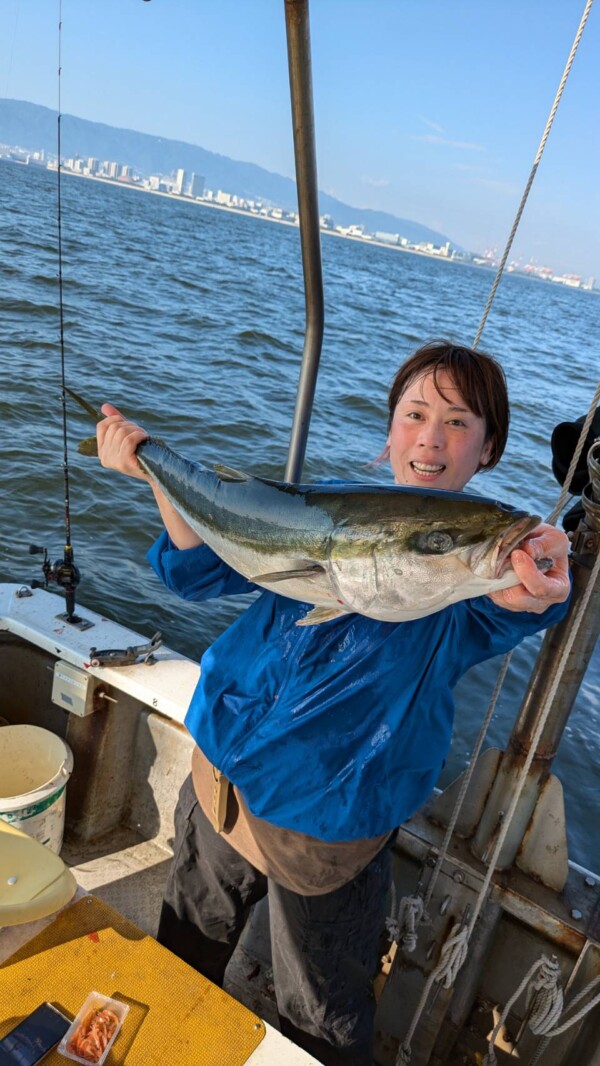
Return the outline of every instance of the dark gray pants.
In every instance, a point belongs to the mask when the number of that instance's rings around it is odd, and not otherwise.
[[[174,860],[166,888],[157,940],[216,984],[222,985],[225,969],[238,942],[253,905],[268,892],[274,981],[282,1032],[327,1066],[372,1066],[374,1001],[371,989],[379,952],[379,937],[384,924],[386,899],[391,877],[390,849],[386,846],[354,881],[326,895],[303,896],[283,888],[263,875],[233,849],[224,838],[215,832],[198,804],[190,775],[182,786],[175,816],[176,832]]]

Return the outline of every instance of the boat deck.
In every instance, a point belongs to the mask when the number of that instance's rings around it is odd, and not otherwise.
[[[5,585],[0,589],[0,642],[2,646],[5,701],[0,708],[6,722],[38,723],[63,737],[75,753],[75,769],[67,788],[67,824],[61,857],[73,872],[79,887],[74,901],[89,893],[106,903],[151,936],[156,934],[163,891],[172,855],[173,826],[172,817],[179,786],[189,770],[193,743],[181,723],[199,674],[198,665],[166,648],[160,648],[153,667],[90,668],[90,646],[114,649],[142,642],[146,639],[88,610],[78,608],[78,613],[93,623],[93,628],[82,631],[65,624],[56,616],[62,602],[55,596],[40,590],[20,596],[21,586]],[[266,1037],[248,1060],[249,1066],[318,1066],[317,1061],[279,1034],[269,959],[268,929],[263,916],[250,935],[259,948],[253,952],[245,935],[228,967],[224,989],[265,1021]],[[58,660],[90,675],[93,690],[94,712],[77,717],[51,700],[52,676]],[[52,918],[0,930],[0,965],[51,922]],[[268,933],[263,952],[257,927]]]
[[[93,629],[82,632],[66,625],[56,612],[63,606],[55,595],[39,590],[21,597],[19,585],[0,585],[0,652],[3,685],[0,691],[0,716],[12,724],[36,724],[63,738],[74,753],[74,770],[67,787],[67,828],[62,855],[76,877],[80,894],[92,893],[152,937],[156,930],[173,844],[173,813],[179,786],[189,771],[193,741],[182,723],[199,671],[198,665],[162,647],[154,666],[90,667],[90,646],[122,649],[147,639],[83,608],[78,612],[93,622]],[[567,883],[559,892],[517,867],[495,876],[478,928],[470,964],[458,977],[456,988],[434,995],[413,1040],[414,1065],[475,1066],[485,1052],[498,1007],[513,995],[516,984],[541,954],[556,954],[569,995],[574,996],[600,973],[600,877],[569,862]],[[403,956],[380,991],[376,1021],[376,1059],[384,1066],[392,1066],[429,974],[453,924],[474,907],[486,871],[470,852],[468,840],[455,835],[430,904],[431,924],[426,925],[413,956]],[[225,990],[266,1022],[266,1038],[247,1060],[251,1066],[308,1066],[316,1061],[278,1033],[271,968],[267,901],[262,901],[255,909],[225,975]],[[400,829],[394,856],[397,898],[427,878],[444,835],[443,808],[449,797],[441,797],[431,819],[425,810]],[[594,1013],[553,1041],[550,1061],[561,1066],[600,1066],[600,1015]],[[88,693],[81,714],[53,698],[53,683],[66,662]],[[0,930],[0,964],[38,931],[39,922],[28,928]],[[511,1029],[523,1032],[519,1052],[525,1062],[541,1039],[527,1030],[524,1000],[513,1010]],[[478,784],[471,799],[476,805],[486,793]],[[550,848],[550,867],[556,865],[556,852]],[[497,1045],[499,1063],[508,1059]],[[491,748],[482,758],[495,757]]]

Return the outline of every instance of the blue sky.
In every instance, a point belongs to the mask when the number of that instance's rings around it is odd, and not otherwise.
[[[331,0],[311,0],[313,75],[320,187],[352,205],[387,210],[435,228],[470,250],[503,247],[584,7],[582,0]],[[283,0],[63,0],[62,111],[114,125],[180,139],[293,177],[293,165]],[[600,153],[597,136],[600,78],[600,11],[593,8],[514,247],[513,257],[600,279]],[[58,0],[2,0],[0,7],[0,94],[56,107]]]

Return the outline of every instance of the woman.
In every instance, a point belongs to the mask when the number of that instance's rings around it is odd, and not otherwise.
[[[269,891],[274,980],[282,1031],[328,1066],[367,1066],[372,1060],[374,1002],[371,989],[390,878],[390,847],[396,827],[422,805],[435,784],[450,743],[453,713],[452,687],[471,665],[512,648],[524,637],[564,617],[569,589],[566,536],[542,523],[510,557],[521,584],[503,591],[452,605],[437,613],[408,623],[386,623],[353,614],[316,626],[296,626],[310,607],[265,590],[203,656],[201,677],[185,722],[196,742],[191,774],[182,787],[176,813],[175,856],[161,915],[158,940],[219,985],[253,904]],[[390,389],[388,439],[381,459],[389,459],[397,484],[461,491],[476,471],[493,467],[502,455],[508,431],[509,410],[503,371],[490,356],[438,340],[419,349],[399,370]],[[149,553],[150,563],[168,587],[186,599],[203,599],[248,591],[255,587],[217,558],[150,480],[166,529]],[[106,403],[97,432],[102,465],[148,481],[135,459],[135,448],[148,434]],[[534,563],[540,557],[552,557],[554,566],[542,574]]]

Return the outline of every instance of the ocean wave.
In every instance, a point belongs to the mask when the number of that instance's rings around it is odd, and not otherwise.
[[[69,384],[96,404],[107,398],[181,450],[208,463],[219,461],[276,477],[284,475],[305,329],[304,297],[297,231],[226,213],[198,211],[198,226],[169,199],[127,195],[126,191],[83,181],[66,183],[64,205],[65,338]],[[386,424],[386,389],[401,360],[428,338],[444,335],[471,343],[492,281],[485,271],[340,240],[324,241],[325,334],[304,472],[305,480],[330,476],[379,481],[390,473],[363,465],[381,450]],[[47,174],[22,167],[3,191],[8,221],[0,235],[2,332],[0,371],[0,414],[4,437],[2,485],[11,516],[0,529],[0,567],[6,580],[29,580],[36,569],[25,548],[31,539],[59,551],[63,540],[64,500],[56,266],[56,214]],[[558,491],[549,460],[549,434],[556,421],[585,413],[597,379],[597,298],[510,276],[502,282],[481,346],[499,357],[507,372],[513,400],[508,453],[496,470],[476,478],[476,490],[546,512]],[[144,553],[161,527],[148,493],[76,454],[75,444],[92,426],[68,408],[74,547],[84,577],[79,593],[83,602],[148,635],[160,627],[168,642],[195,658],[243,608],[244,602],[181,606],[166,596],[145,564]],[[573,857],[599,867],[600,847],[586,821],[586,805],[597,785],[600,654],[595,651],[556,765],[564,780],[569,810],[578,815]],[[446,773],[461,769],[493,686],[497,664],[489,663],[469,673],[457,692],[456,741]],[[503,747],[540,641],[526,642],[518,650],[489,740]]]

